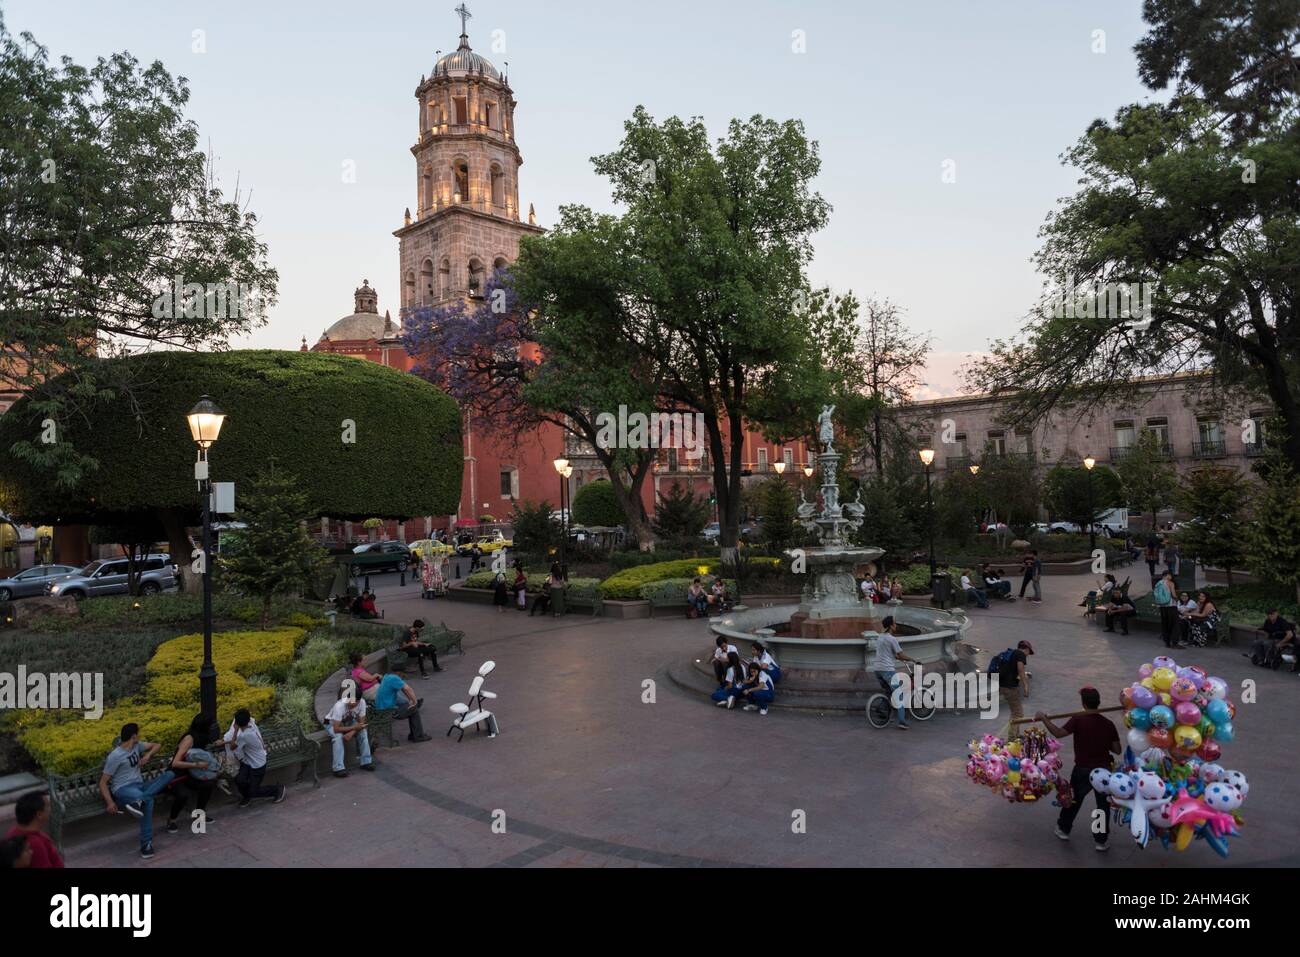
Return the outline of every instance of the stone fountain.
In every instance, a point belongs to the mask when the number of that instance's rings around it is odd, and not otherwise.
[[[855,571],[877,560],[884,552],[878,547],[853,545],[849,537],[862,525],[866,511],[859,494],[855,501],[840,503],[837,472],[841,456],[833,447],[832,406],[826,406],[819,417],[821,505],[808,501],[800,491],[799,522],[816,535],[819,544],[813,548],[787,550],[793,572],[807,576],[799,604],[746,608],[723,616],[710,625],[713,632],[727,637],[747,656],[749,642],[760,637],[773,652],[784,673],[777,694],[778,703],[828,710],[863,708],[866,698],[879,687],[868,670],[883,617],[892,614],[898,625],[897,636],[905,652],[933,671],[969,670],[971,649],[963,640],[970,623],[961,612],[945,612],[923,604],[892,603],[883,605],[863,602],[858,592]]]

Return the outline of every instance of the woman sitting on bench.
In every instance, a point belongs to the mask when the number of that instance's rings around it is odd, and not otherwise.
[[[709,603],[709,598],[701,583],[701,579],[697,576],[688,588],[687,597],[689,617],[707,617],[707,607]]]

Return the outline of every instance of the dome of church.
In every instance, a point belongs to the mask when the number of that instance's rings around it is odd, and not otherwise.
[[[467,35],[461,34],[459,48],[439,58],[436,63],[433,72],[433,76],[442,76],[476,74],[482,74],[494,80],[500,80],[500,73],[492,63],[484,57],[476,53],[470,48]]]
[[[385,330],[385,318],[373,313],[357,313],[341,318],[325,330],[324,336],[332,341],[353,340],[363,341],[383,338]]]

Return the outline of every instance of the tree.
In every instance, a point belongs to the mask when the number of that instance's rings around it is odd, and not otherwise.
[[[1287,462],[1279,460],[1267,472],[1258,495],[1254,501],[1254,522],[1249,526],[1248,559],[1250,570],[1265,580],[1278,583],[1294,589],[1296,600],[1300,603],[1300,478]]]
[[[213,481],[250,482],[273,458],[298,475],[310,500],[307,514],[359,521],[372,517],[394,519],[453,513],[458,506],[463,458],[459,409],[445,393],[406,373],[343,356],[279,350],[214,353],[163,352],[103,360],[102,365],[131,365],[126,373],[110,369],[109,376],[128,375],[139,384],[133,396],[100,396],[78,400],[78,413],[58,436],[101,463],[70,490],[58,489],[33,462],[0,455],[0,487],[19,518],[36,523],[132,524],[151,514],[164,524],[172,553],[186,574],[192,546],[186,530],[199,522],[201,501],[193,478],[196,450],[184,417],[205,390],[228,416],[210,456]],[[41,432],[42,410],[25,396],[0,418],[0,449]],[[401,441],[394,440],[393,423],[401,423]]]
[[[987,508],[983,485],[965,468],[949,471],[934,490],[935,506],[936,536],[958,545],[966,545],[971,541]]]
[[[547,559],[560,545],[563,534],[560,524],[552,518],[553,507],[549,501],[535,503],[515,501],[512,515],[513,547],[518,553]]]
[[[85,69],[65,57],[59,66],[50,65],[47,51],[25,32],[19,42],[0,25],[0,126],[5,132],[0,158],[0,218],[6,238],[0,272],[0,381],[28,396],[30,404],[62,434],[58,442],[42,442],[27,433],[13,438],[2,448],[44,472],[43,480],[66,490],[98,462],[71,438],[85,399],[112,394],[129,403],[142,382],[129,376],[139,368],[130,364],[104,364],[96,358],[156,347],[215,350],[265,323],[267,308],[275,302],[277,276],[256,233],[257,221],[238,195],[227,199],[215,184],[194,123],[182,116],[190,95],[185,79],[173,79],[158,61],[143,69],[129,53],[114,54]]]
[[[733,552],[737,544],[745,432],[780,410],[782,427],[805,434],[816,413],[809,404],[810,383],[851,379],[840,360],[847,354],[856,307],[844,297],[809,293],[803,272],[812,254],[810,235],[826,222],[829,206],[809,188],[820,167],[818,149],[795,120],[781,123],[759,117],[733,122],[713,149],[702,121],[671,118],[660,124],[638,107],[617,150],[594,159],[595,170],[610,180],[621,215],[599,215],[583,207],[564,207],[557,227],[545,236],[525,239],[513,272],[522,300],[537,304],[539,314],[567,322],[580,317],[580,333],[570,344],[603,351],[612,344],[631,350],[642,381],[655,385],[657,402],[702,415],[720,518],[723,554]]]
[[[1090,471],[1081,466],[1058,465],[1048,471],[1043,485],[1044,503],[1053,519],[1073,522],[1085,531],[1098,522],[1103,513],[1113,507],[1120,498],[1122,489],[1120,479],[1113,470],[1100,465]]]
[[[1155,90],[1177,81],[1175,98],[1120,108],[1113,122],[1096,120],[1065,158],[1081,172],[1081,190],[1055,208],[1043,230],[1037,267],[1059,291],[1053,308],[1032,312],[1020,338],[994,343],[989,359],[974,369],[973,384],[986,391],[1010,389],[1012,423],[1033,422],[1056,405],[1076,403],[1088,408],[1133,397],[1144,374],[1210,370],[1215,389],[1240,387],[1268,395],[1284,423],[1279,442],[1293,468],[1300,468],[1300,275],[1295,268],[1300,256],[1300,96],[1295,49],[1300,30],[1300,5],[1279,0],[1221,0],[1193,5],[1172,0],[1149,0],[1143,11],[1153,30],[1138,45],[1141,78]],[[1126,307],[1118,291],[1139,283],[1137,308]]]
[[[1183,526],[1179,533],[1179,544],[1184,553],[1199,560],[1206,565],[1224,569],[1231,587],[1233,569],[1245,567],[1248,541],[1246,517],[1246,503],[1253,494],[1252,485],[1235,469],[1210,466],[1193,470],[1186,474],[1176,496],[1179,507],[1192,516],[1192,520]]]
[[[306,521],[312,514],[312,498],[297,478],[277,469],[273,460],[267,468],[246,484],[236,519],[247,527],[241,529],[233,547],[223,552],[218,562],[226,585],[236,591],[262,600],[262,628],[268,628],[273,598],[281,595],[300,594],[310,587],[330,562],[329,554],[307,533]]]
[[[1117,466],[1122,486],[1123,498],[1131,508],[1151,514],[1153,531],[1158,526],[1158,512],[1172,503],[1176,494],[1178,481],[1176,471],[1168,459],[1168,453],[1154,432],[1144,431],[1133,446],[1127,450]]]
[[[590,526],[619,526],[624,518],[624,513],[611,482],[607,480],[597,480],[582,486],[573,496],[571,508],[574,522]]]
[[[105,545],[115,545],[121,549],[128,561],[128,593],[132,596],[138,595],[144,560],[156,543],[167,539],[167,532],[154,515],[142,515],[132,523],[108,526],[100,525],[92,526],[89,532],[89,539],[92,544]],[[179,565],[188,556],[172,556]]]
[[[862,389],[872,401],[866,433],[867,445],[878,479],[884,476],[886,444],[900,441],[905,434],[892,409],[910,400],[918,384],[932,345],[930,337],[919,337],[904,325],[899,307],[888,299],[882,301],[872,298],[865,303],[866,316],[857,341],[857,359],[863,375]]]
[[[404,313],[403,346],[418,360],[412,372],[449,392],[466,410],[475,429],[519,441],[544,423],[558,427],[591,450],[611,478],[611,489],[623,513],[612,525],[625,522],[633,538],[646,547],[651,535],[640,490],[657,454],[653,447],[635,448],[601,442],[600,413],[616,414],[621,406],[630,413],[672,412],[655,406],[656,384],[645,379],[630,350],[618,343],[599,340],[600,330],[589,330],[581,313],[549,310],[520,299],[511,270],[497,269],[487,283],[481,301],[460,300],[440,307],[419,306]]]
[[[979,487],[983,490],[982,499],[989,509],[989,519],[1004,523],[1018,536],[1026,536],[1032,524],[1038,520],[1040,506],[1043,500],[1043,481],[1039,464],[1034,457],[996,455],[986,448],[977,478]]]
[[[778,554],[801,538],[797,517],[798,502],[793,486],[779,475],[763,482],[761,497],[763,512],[763,530],[768,546]]]
[[[655,512],[654,531],[659,538],[677,549],[689,550],[697,546],[701,532],[709,520],[709,508],[706,502],[674,482],[666,494],[660,493]]]

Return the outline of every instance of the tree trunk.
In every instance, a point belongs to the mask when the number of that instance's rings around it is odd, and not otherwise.
[[[201,577],[193,573],[192,566],[194,545],[186,529],[183,513],[177,509],[164,509],[159,512],[164,530],[166,531],[172,560],[178,567],[179,575],[178,583],[182,592],[197,593],[201,590],[202,581]]]

